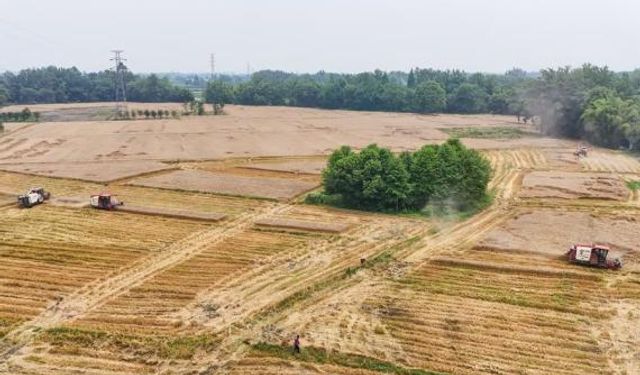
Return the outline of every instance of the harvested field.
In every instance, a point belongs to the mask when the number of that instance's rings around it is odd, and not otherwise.
[[[276,228],[278,229],[307,231],[318,232],[339,233],[348,229],[348,225],[339,223],[318,222],[286,219],[265,219],[255,222],[258,227]]]
[[[590,151],[588,157],[580,158],[580,162],[584,170],[598,172],[631,173],[640,173],[640,162],[637,158],[625,153],[595,149]]]
[[[318,186],[318,183],[289,179],[238,176],[230,174],[215,173],[192,170],[182,170],[161,175],[141,178],[132,181],[133,185],[171,189],[188,190],[238,196],[245,196],[284,200],[291,199]]]
[[[534,373],[575,374],[607,372],[606,358],[593,338],[589,322],[598,322],[607,312],[595,306],[607,306],[607,296],[600,276],[589,269],[571,267],[562,261],[534,254],[507,253],[471,250],[459,255],[464,261],[437,259],[400,278],[372,281],[370,274],[356,287],[333,293],[283,320],[279,325],[283,332],[304,332],[304,340],[309,345],[378,358],[405,367],[459,374],[498,373]],[[506,272],[512,263],[522,265]],[[470,267],[470,263],[489,267]],[[539,266],[544,266],[545,274],[539,271]],[[493,267],[499,264],[506,268]]]
[[[57,197],[52,197],[48,203],[49,204],[55,206],[74,208],[85,208],[90,207],[89,197],[83,197],[77,196],[75,197],[59,196]]]
[[[621,179],[617,175],[603,174],[593,174],[569,172],[543,171],[537,171],[527,174],[524,178],[523,183],[523,187],[520,197],[527,198],[549,198],[580,199],[584,198],[593,199],[603,199],[625,201],[628,199],[630,193]]]
[[[76,179],[104,183],[129,177],[164,170],[171,169],[170,165],[155,161],[142,160],[138,161],[102,162],[76,163],[44,163],[22,164],[0,164],[0,170],[53,177],[58,177]]]
[[[0,193],[0,207],[10,205],[16,204],[16,197],[17,196],[8,194]]]
[[[304,244],[309,238],[298,235],[269,233],[250,230],[218,243],[212,244],[197,255],[149,279],[142,284],[117,297],[85,316],[74,324],[76,328],[134,333],[169,333],[188,328],[181,325],[188,323],[177,314],[187,305],[192,302],[199,293],[239,273],[244,272],[279,253],[289,251]],[[231,306],[203,305],[197,309],[214,316]]]
[[[615,216],[595,213],[573,212],[561,212],[553,210],[540,210],[536,211],[523,213],[503,226],[493,231],[483,240],[479,243],[479,247],[484,247],[509,250],[520,250],[528,252],[562,256],[573,243],[601,243],[610,245],[614,254],[610,256],[619,256],[629,252],[637,252],[640,248],[640,239],[637,235],[640,231],[640,222],[634,215]]]
[[[86,196],[88,198],[91,193],[103,190],[104,186],[94,183],[90,183],[79,181],[28,175],[19,173],[6,172],[0,171],[0,192],[15,194],[22,194],[28,189],[34,186],[41,186],[52,193],[52,197],[61,196]]]
[[[58,298],[63,298],[77,289],[152,252],[160,251],[171,243],[201,228],[199,224],[148,217],[141,220],[132,220],[128,217],[87,210],[69,209],[44,205],[29,210],[11,209],[4,210],[0,216],[0,251],[2,255],[0,285],[0,321],[18,322],[34,317],[49,307]]]
[[[6,137],[6,138],[2,139],[0,139],[0,146],[9,141],[7,139],[9,134],[11,133],[11,132],[19,130],[26,127],[35,125],[35,123],[15,123],[11,122],[9,123],[3,123],[4,128],[4,132],[0,132],[0,137]],[[2,112],[2,109],[0,109],[0,112]]]
[[[8,149],[0,148],[0,159],[8,163],[37,162],[67,162],[111,160],[191,160],[254,156],[325,155],[344,143],[359,147],[372,143],[391,147],[398,151],[417,148],[427,143],[444,141],[448,136],[436,128],[444,126],[505,126],[513,123],[513,118],[501,116],[470,116],[448,115],[424,116],[411,114],[335,111],[295,108],[227,106],[227,116],[185,116],[181,120],[117,121],[101,122],[41,123],[10,133],[13,138],[22,141]],[[39,145],[43,142],[51,143],[45,148]]]
[[[184,117],[179,120],[49,123],[28,124],[0,138],[0,167],[28,168],[58,178],[0,171],[0,192],[10,197],[38,184],[53,193],[51,201],[26,211],[0,206],[0,374],[59,375],[73,373],[97,375],[152,374],[297,374],[301,373],[362,374],[531,374],[640,373],[636,333],[640,314],[639,196],[623,184],[640,179],[633,159],[622,153],[592,149],[589,158],[574,159],[575,142],[538,137],[509,139],[464,139],[465,143],[481,148],[495,170],[489,187],[495,192],[493,204],[472,217],[456,219],[377,214],[304,204],[290,199],[318,185],[328,151],[345,142],[359,147],[374,142],[400,151],[446,140],[444,130],[478,128],[480,136],[497,136],[517,125],[508,117],[399,114],[229,106],[227,116]],[[574,241],[608,243],[625,264],[617,273],[567,263],[562,255]],[[103,191],[115,193],[134,212],[102,211],[84,208],[90,194]],[[289,349],[294,335],[302,335],[302,354],[294,356]],[[177,171],[156,171],[152,165],[170,166]],[[73,179],[80,175],[101,183]],[[533,191],[543,191],[539,197],[526,197]]]

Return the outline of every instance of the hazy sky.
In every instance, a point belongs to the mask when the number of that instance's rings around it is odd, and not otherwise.
[[[407,70],[411,67],[460,68],[470,71],[501,72],[513,67],[535,70],[545,67],[580,64],[587,62],[609,66],[616,70],[629,70],[640,66],[640,0],[324,0],[182,0],[178,1],[124,0],[99,1],[95,0],[0,0],[0,71],[47,65],[76,66],[89,72],[109,67],[110,49],[124,49],[130,69],[136,72],[209,72],[209,54],[215,51],[217,71],[245,72],[249,62],[252,70],[270,68],[298,72],[332,71],[357,72],[379,68],[385,70]]]

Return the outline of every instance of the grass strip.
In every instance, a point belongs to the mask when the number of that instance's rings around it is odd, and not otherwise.
[[[532,137],[538,135],[535,133],[531,133],[515,127],[466,127],[464,128],[439,128],[439,130],[453,137],[458,138],[494,139],[516,139],[526,137]]]
[[[630,180],[632,181],[627,181],[627,183],[626,184],[629,189],[635,192],[636,191],[640,190],[640,180]]]

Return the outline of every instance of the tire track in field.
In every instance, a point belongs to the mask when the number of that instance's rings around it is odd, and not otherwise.
[[[95,282],[88,284],[58,303],[52,306],[33,319],[24,323],[8,333],[0,344],[0,363],[5,362],[12,356],[30,343],[37,335],[39,331],[70,321],[83,314],[101,305],[111,298],[123,293],[140,284],[157,274],[198,254],[213,245],[238,234],[252,226],[256,221],[275,214],[280,214],[290,209],[291,205],[274,203],[259,210],[243,214],[216,227],[195,233],[171,245],[159,253],[148,256]]]

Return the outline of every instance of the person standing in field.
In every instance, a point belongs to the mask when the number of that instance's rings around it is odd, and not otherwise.
[[[294,341],[293,347],[294,351],[294,353],[300,353],[300,337],[301,336],[297,335]]]

